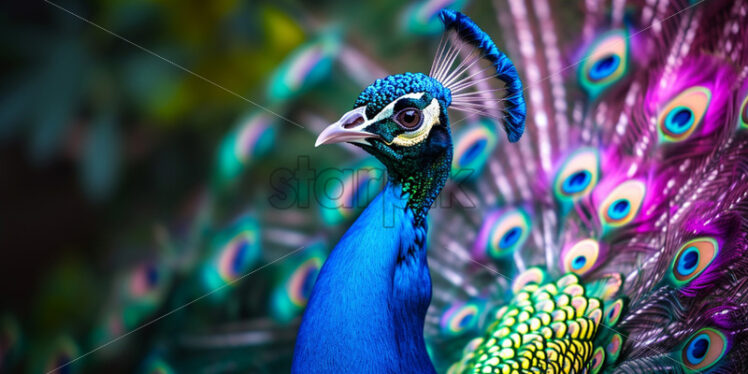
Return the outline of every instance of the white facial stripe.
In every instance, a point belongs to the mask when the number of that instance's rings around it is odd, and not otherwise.
[[[369,122],[373,123],[392,116],[394,110],[394,106],[395,106],[397,102],[403,99],[419,99],[426,93],[422,92],[416,93],[409,93],[401,96],[386,106],[371,120]]]
[[[427,107],[422,110],[423,120],[423,124],[418,128],[412,131],[401,134],[393,139],[392,143],[400,146],[409,147],[417,144],[423,141],[429,134],[432,127],[439,123],[440,110],[438,101],[432,98],[432,102]]]

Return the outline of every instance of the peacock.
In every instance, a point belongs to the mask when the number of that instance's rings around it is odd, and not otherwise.
[[[111,258],[106,259],[95,315],[39,337],[28,319],[0,312],[0,371],[27,372],[252,373],[628,373],[748,373],[748,52],[748,0],[629,0],[558,2],[544,0],[448,1],[418,0],[410,5],[382,6],[403,34],[420,45],[408,54],[434,56],[430,69],[391,75],[373,56],[383,51],[349,39],[344,31],[365,26],[361,19],[331,26],[309,16],[300,23],[319,26],[317,32],[277,65],[264,92],[216,145],[211,172],[174,214],[130,231],[117,226]],[[331,193],[313,183],[302,171],[311,163],[340,187]],[[347,80],[361,91],[350,110],[333,107]],[[50,286],[50,300],[70,299],[82,290]],[[310,156],[299,157],[305,150],[285,145],[307,143]],[[497,14],[481,11],[492,5]]]
[[[748,353],[746,301],[746,171],[745,100],[745,30],[737,25],[745,18],[746,5],[737,3],[723,11],[701,7],[679,24],[661,25],[647,37],[631,30],[630,13],[583,45],[576,77],[581,89],[568,120],[567,88],[557,74],[525,88],[513,63],[470,18],[448,8],[437,12],[445,31],[429,74],[407,73],[380,78],[363,90],[350,111],[320,133],[315,145],[349,142],[377,158],[387,169],[386,184],[340,239],[317,275],[295,343],[292,372],[399,372],[430,373],[448,366],[449,373],[745,372],[744,355]],[[522,2],[510,2],[522,63],[530,80],[558,68],[561,58],[555,44],[546,2],[534,2],[537,24],[532,25]],[[644,6],[642,20],[652,19],[652,13],[676,15],[697,5],[665,3]],[[449,109],[482,119],[453,135]],[[459,205],[437,200],[451,174],[460,184],[452,187]],[[715,46],[712,29],[705,17],[727,17],[716,27],[724,37]],[[497,123],[503,127],[509,143],[498,145]],[[589,30],[601,28],[601,19],[590,19]],[[443,207],[429,216],[431,206]]]

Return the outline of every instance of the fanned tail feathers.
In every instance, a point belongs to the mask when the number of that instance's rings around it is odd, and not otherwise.
[[[568,44],[556,37],[561,28],[546,2],[507,1],[495,3],[504,14],[498,18],[505,31],[505,44],[526,84],[521,93],[529,98],[526,137],[515,144],[497,142],[481,130],[507,118],[483,115],[485,105],[478,96],[471,97],[478,116],[457,127],[452,177],[462,168],[471,168],[470,177],[458,178],[442,193],[454,205],[447,209],[434,208],[430,225],[436,228],[430,252],[435,291],[425,331],[438,366],[457,372],[507,367],[511,369],[534,367],[575,372],[745,372],[744,356],[748,351],[746,307],[747,294],[748,170],[748,84],[746,24],[746,1],[670,2],[632,6],[620,0],[598,5],[591,1],[579,40]],[[595,321],[598,309],[601,315],[589,339],[579,333],[565,343],[553,342],[561,328],[579,329],[579,318]],[[538,364],[537,360],[559,354],[561,366]],[[568,273],[575,273],[582,290],[571,287]],[[532,336],[549,334],[541,348]],[[541,309],[546,307],[551,320],[545,321]],[[552,308],[541,301],[548,297],[554,301]],[[447,29],[455,16],[448,12]],[[470,106],[457,101],[457,110]],[[519,341],[512,342],[514,332],[519,332]]]

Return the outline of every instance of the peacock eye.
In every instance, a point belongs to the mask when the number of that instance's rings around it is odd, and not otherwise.
[[[588,49],[580,65],[579,72],[579,82],[591,97],[597,97],[609,87],[622,79],[627,73],[629,62],[629,37],[625,30],[613,30],[600,36]]]
[[[326,258],[326,249],[322,243],[318,242],[310,245],[303,254],[306,258],[296,259],[291,263],[286,264],[281,267],[270,298],[270,313],[274,320],[282,324],[288,324],[303,311],[308,302],[322,266]]]
[[[609,341],[606,347],[606,358],[607,362],[611,364],[616,362],[621,352],[621,348],[623,343],[623,340],[620,334],[616,333],[611,336]]]
[[[148,293],[157,289],[159,285],[159,281],[162,275],[161,269],[155,263],[144,263],[137,268],[131,276],[130,285],[130,293],[136,297],[142,297],[148,294]]]
[[[614,189],[610,193],[603,201],[599,208],[599,214],[603,224],[614,227],[622,226],[632,221],[636,217],[639,210],[643,203],[646,191],[646,186],[643,182],[636,180],[629,180],[620,184]]]
[[[676,97],[668,102],[658,117],[657,123],[661,141],[666,142],[678,142],[687,139],[697,128],[702,121],[707,111],[711,97],[711,92],[708,88],[701,86],[696,86],[682,92]]]
[[[673,258],[670,270],[670,276],[672,281],[678,286],[686,284],[694,279],[706,269],[716,257],[719,251],[719,245],[717,241],[710,237],[701,237],[689,241],[682,245]]]
[[[622,313],[624,305],[624,299],[620,298],[613,303],[606,307],[606,313],[604,317],[604,323],[609,326],[614,326],[618,321]]]
[[[510,255],[516,250],[522,247],[529,236],[531,228],[530,216],[522,209],[515,209],[505,212],[492,214],[484,223],[482,230],[486,230],[478,240],[476,244],[492,258],[497,259]]]
[[[605,361],[605,350],[601,347],[596,348],[590,361],[590,367],[589,372],[593,374],[599,373],[602,368]]]
[[[559,200],[566,201],[573,201],[589,194],[596,185],[600,175],[599,171],[600,167],[599,155],[597,149],[587,148],[582,148],[569,156],[557,173],[554,184],[554,191],[555,195]]]
[[[706,370],[715,364],[723,357],[727,350],[728,344],[726,337],[722,332],[712,328],[707,327],[701,329],[692,335],[683,347],[681,354],[681,360],[684,366],[689,370],[698,371]]]
[[[562,252],[562,265],[565,272],[572,272],[581,275],[588,273],[595,265],[599,256],[600,250],[599,243],[593,239],[585,239],[577,242],[567,249]]]
[[[473,300],[466,302],[457,302],[448,308],[441,317],[440,322],[443,334],[455,336],[478,327],[481,311],[484,305],[480,300]]]
[[[395,120],[399,125],[408,130],[414,129],[420,126],[422,122],[422,115],[421,111],[415,108],[406,108],[397,113]]]

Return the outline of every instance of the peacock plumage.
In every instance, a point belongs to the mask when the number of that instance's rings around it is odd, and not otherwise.
[[[748,2],[743,0],[627,0],[568,2],[541,0],[495,0],[496,25],[471,20],[465,1],[420,1],[405,8],[400,20],[403,31],[423,45],[410,53],[435,55],[430,70],[390,75],[367,55],[376,55],[346,39],[342,30],[359,24],[318,27],[318,34],[292,52],[270,77],[261,108],[250,111],[217,143],[212,173],[168,222],[150,227],[154,238],[143,256],[113,256],[110,266],[116,268],[99,311],[86,330],[73,328],[37,345],[14,316],[0,314],[0,371],[18,369],[21,356],[30,356],[29,373],[100,371],[137,356],[139,373],[221,372],[517,373],[748,373],[748,104]],[[314,86],[329,94],[344,86],[337,72],[363,90],[339,120],[328,126],[331,108],[309,111],[297,102],[324,108],[328,101],[303,98]],[[291,137],[301,138],[312,156],[283,145]],[[323,168],[308,176],[310,160]],[[339,187],[330,194],[324,182],[331,180]],[[582,27],[570,26],[580,15]]]
[[[467,16],[449,9],[438,12],[446,31],[429,75],[408,73],[381,78],[362,92],[351,111],[320,134],[316,145],[343,142],[357,144],[387,167],[388,183],[344,235],[320,271],[301,324],[294,355],[293,372],[367,371],[376,372],[434,372],[421,332],[431,339],[431,355],[437,363],[453,361],[449,373],[730,371],[741,372],[746,348],[745,279],[746,222],[745,139],[735,118],[740,89],[735,68],[745,61],[708,52],[709,44],[694,38],[694,21],[709,11],[697,11],[687,23],[642,39],[623,22],[586,43],[576,77],[582,92],[573,104],[573,120],[568,120],[565,85],[556,75],[529,88],[528,140],[517,142],[524,131],[526,112],[523,87],[515,66]],[[561,62],[547,23],[529,26],[521,1],[511,4],[521,48],[521,61],[531,77]],[[428,244],[427,215],[450,173],[457,177],[465,168],[482,176],[461,184],[464,202],[435,213],[432,224],[438,231]],[[510,142],[497,147],[496,127],[479,123],[457,134],[454,149],[447,108],[494,120],[503,125]],[[744,33],[723,28],[728,42],[742,49],[731,57],[743,57]],[[533,51],[534,31],[541,33],[545,57]],[[662,48],[670,53],[656,57],[640,56],[645,49]],[[673,4],[657,9],[677,13],[690,6]],[[433,312],[425,315],[432,295],[432,275],[435,279]],[[538,16],[547,16],[547,4],[534,4]],[[505,85],[497,89],[487,84],[495,77]]]

